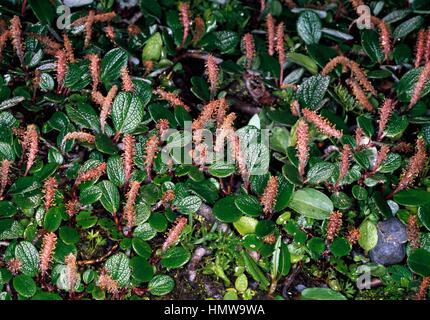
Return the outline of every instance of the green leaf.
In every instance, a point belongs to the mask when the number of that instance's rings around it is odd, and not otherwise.
[[[116,97],[113,103],[112,110],[112,120],[116,131],[123,133],[130,133],[136,129],[140,124],[142,120],[144,113],[144,107],[140,99],[135,95],[129,92],[120,92]]]
[[[64,208],[56,207],[51,207],[47,212],[44,219],[44,227],[47,231],[54,232],[58,229],[61,224],[62,218],[62,216],[64,212]]]
[[[321,219],[326,219],[334,209],[333,204],[329,198],[324,194],[317,190],[309,188],[304,188],[306,189],[299,190],[294,193],[293,197],[288,206],[300,214],[304,215],[304,216],[320,220]]]
[[[233,52],[235,48],[236,48],[240,41],[240,37],[237,32],[229,31],[214,31],[216,32],[209,33],[202,38],[199,43],[207,50],[210,51],[214,50],[218,50],[222,53],[229,53]]]
[[[145,61],[157,61],[160,59],[162,46],[163,44],[160,32],[156,32],[147,40],[144,48],[142,52],[142,60]]]
[[[107,167],[106,171],[109,179],[113,184],[119,187],[125,184],[125,175],[123,161],[122,157],[118,155],[114,156],[110,157],[107,162]]]
[[[377,32],[373,30],[368,30],[366,29],[362,31],[361,36],[361,40],[362,46],[364,50],[373,62],[377,62],[379,63],[383,61],[384,59],[384,54],[381,49],[380,45],[379,36]]]
[[[378,239],[378,235],[377,228],[375,224],[369,220],[365,220],[359,227],[360,237],[358,241],[359,245],[365,250],[368,251],[372,249],[376,246]]]
[[[270,148],[279,152],[282,152],[283,154],[287,154],[287,149],[289,142],[290,138],[290,134],[288,130],[286,128],[282,127],[274,127],[272,130],[270,137]]]
[[[28,0],[28,4],[40,22],[45,25],[50,25],[53,20],[54,20],[55,14],[55,8],[51,1],[47,0]]]
[[[310,57],[306,55],[295,52],[291,52],[287,53],[287,61],[290,61],[296,64],[305,68],[313,75],[317,74],[318,72],[318,66],[314,60]],[[284,79],[284,83],[287,81],[288,84],[288,76]],[[302,71],[304,70],[302,69],[298,69]]]
[[[318,257],[324,252],[325,248],[325,244],[323,240],[321,238],[317,237],[313,237],[307,242],[307,246],[314,256]]]
[[[180,246],[175,247],[171,248],[164,253],[161,258],[161,265],[166,268],[169,269],[173,269],[181,267],[187,263],[191,257],[191,255],[190,251]]]
[[[203,101],[209,101],[210,97],[209,88],[207,82],[204,78],[196,76],[193,76],[191,79],[192,88],[191,89],[194,95]]]
[[[184,214],[188,214],[197,212],[197,211],[200,207],[202,203],[201,199],[197,196],[187,196],[179,201],[176,205],[179,211]]]
[[[393,39],[401,39],[405,37],[410,33],[418,29],[422,26],[424,22],[424,18],[420,16],[416,16],[402,23],[394,29],[393,34]]]
[[[101,74],[100,76],[103,83],[105,84],[117,79],[120,75],[121,70],[127,65],[128,57],[128,53],[124,49],[120,48],[116,48],[111,50],[106,54],[102,60],[101,65]]]
[[[79,200],[81,204],[86,205],[88,205],[94,203],[100,199],[102,195],[102,192],[100,188],[96,185],[91,185],[87,187],[82,187],[80,190]]]
[[[219,178],[224,178],[229,176],[233,174],[236,170],[236,169],[235,165],[222,163],[221,162],[217,162],[213,164],[208,168],[208,172],[212,175]]]
[[[97,149],[98,150],[103,153],[109,154],[113,154],[117,153],[119,149],[118,149],[117,145],[115,145],[109,137],[103,134],[96,134],[95,144]]]
[[[32,243],[26,241],[22,241],[16,245],[15,250],[15,257],[18,258],[21,263],[20,271],[24,274],[28,276],[33,276],[37,274],[39,270],[39,254],[37,250]]]
[[[400,167],[402,163],[402,159],[400,155],[395,153],[389,153],[377,171],[381,173],[391,173],[396,170]]]
[[[340,257],[346,256],[351,250],[351,246],[349,242],[344,238],[335,238],[333,242],[330,247],[330,250],[335,256]]]
[[[152,240],[150,239],[154,238],[157,233],[157,232],[154,228],[153,229],[149,223],[144,223],[137,226],[134,231],[134,236],[139,238],[145,241]]]
[[[255,233],[257,224],[258,224],[258,220],[254,218],[246,216],[242,216],[237,220],[233,223],[233,225],[238,232],[243,236],[244,235]]]
[[[214,214],[217,218],[218,219],[223,222],[234,222],[238,220],[239,220],[242,215],[242,212],[236,207],[235,202],[235,197],[233,196],[228,196],[226,197],[221,199],[216,202],[213,208],[213,212]]]
[[[312,11],[308,10],[300,14],[297,23],[297,31],[299,35],[302,39],[307,45],[312,44],[317,44],[321,38],[321,34],[322,24],[320,19],[316,13]]]
[[[120,203],[120,196],[119,192],[117,188],[112,182],[106,180],[101,182],[98,185],[102,192],[102,197],[101,195],[100,201],[103,206],[107,211],[111,213],[115,213],[118,211]]]
[[[139,238],[133,238],[132,243],[133,250],[140,256],[144,258],[148,258],[151,256],[152,252],[152,250],[149,244],[141,239]]]
[[[420,206],[425,205],[430,203],[430,193],[426,191],[417,189],[409,189],[407,190],[402,190],[398,192],[394,195],[394,201],[401,205],[410,206]]]
[[[322,106],[320,104],[327,90],[330,81],[330,77],[326,76],[316,75],[309,78],[301,84],[297,92],[299,99],[300,105],[305,108],[309,108],[313,110],[317,109]]]
[[[282,242],[282,240],[281,236],[279,236],[275,245],[273,254],[272,259],[272,277],[277,277],[279,273],[280,275],[287,276],[290,270],[291,265],[291,261],[290,254],[288,248],[288,246]]]
[[[278,176],[278,192],[274,209],[275,212],[279,212],[287,207],[293,195],[294,190],[294,186],[290,183],[288,182],[286,178],[282,176]]]
[[[347,298],[340,293],[331,289],[327,288],[307,288],[302,291],[301,295],[301,299],[304,300],[347,300]]]
[[[248,287],[248,280],[245,274],[242,274],[238,276],[235,281],[235,287],[237,291],[241,292],[245,292]]]
[[[64,85],[68,88],[73,91],[77,91],[81,90],[91,83],[91,78],[87,61],[82,61],[76,63],[68,64],[67,72],[64,81]]]
[[[420,248],[415,250],[410,254],[408,258],[407,263],[410,269],[414,272],[424,277],[429,277],[430,275],[430,252],[424,249]]]
[[[237,197],[234,201],[236,206],[242,213],[253,217],[257,217],[261,215],[262,213],[262,206],[258,199],[256,197],[249,195],[244,194],[246,195],[241,195]]]
[[[418,216],[422,224],[430,231],[430,205],[423,205],[425,206],[420,206],[418,209]]]
[[[76,217],[76,221],[77,225],[85,229],[91,228],[93,226],[97,223],[97,217],[92,215],[91,212],[87,211],[81,211]]]
[[[16,291],[22,296],[28,298],[32,297],[36,292],[36,284],[34,280],[30,277],[26,275],[19,275],[13,278],[13,286]]]
[[[112,279],[118,282],[119,286],[122,288],[128,286],[131,274],[131,270],[129,264],[129,259],[125,254],[121,253],[117,253],[109,258],[105,263],[104,267],[108,272]]]
[[[137,257],[133,257],[130,261],[130,266],[132,270],[132,274],[133,278],[141,282],[147,282],[151,280],[153,276],[154,272],[154,267],[148,262],[143,258],[139,256],[135,256]]]
[[[79,241],[80,237],[78,232],[74,228],[67,226],[62,226],[59,231],[59,235],[61,240],[65,243],[69,245],[71,245],[75,244]]]
[[[151,294],[156,296],[160,296],[165,295],[171,292],[175,286],[175,282],[170,276],[166,275],[158,275],[151,279],[151,280],[148,285],[148,289]]]
[[[249,255],[246,251],[243,250],[240,252],[244,261],[245,265],[245,269],[252,277],[255,281],[259,282],[261,290],[262,289],[268,288],[269,282],[265,275],[262,271],[258,265]]]
[[[334,172],[336,168],[334,164],[327,162],[321,161],[312,166],[308,171],[307,178],[307,183],[312,184],[319,184],[328,180],[332,177]]]
[[[0,216],[3,217],[11,217],[17,212],[17,208],[12,202],[8,201],[0,201]]]

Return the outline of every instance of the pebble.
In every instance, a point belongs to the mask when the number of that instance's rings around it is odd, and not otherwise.
[[[378,223],[378,240],[377,245],[368,253],[372,262],[384,265],[390,265],[402,262],[405,257],[405,244],[407,241],[407,233],[405,225],[401,221],[396,218],[392,218]]]

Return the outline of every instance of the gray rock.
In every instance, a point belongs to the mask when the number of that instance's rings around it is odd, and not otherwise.
[[[400,263],[405,257],[405,242],[407,242],[407,231],[405,226],[396,218],[392,218],[378,223],[378,240],[377,244],[369,253],[370,258],[373,262],[384,265],[390,265]]]

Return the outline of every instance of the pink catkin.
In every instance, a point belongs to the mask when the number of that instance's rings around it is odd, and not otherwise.
[[[278,59],[280,67],[280,69],[279,86],[281,87],[283,82],[284,66],[286,62],[286,57],[284,45],[284,25],[285,24],[281,23],[277,26],[276,37],[276,50],[278,53]]]
[[[307,123],[303,120],[300,120],[297,126],[296,137],[297,135],[297,142],[296,146],[297,152],[297,156],[299,160],[299,166],[298,168],[300,176],[303,177],[305,173],[305,167],[307,163],[309,155],[309,144],[310,140],[309,135],[309,127]]]
[[[391,40],[391,34],[389,29],[387,25],[384,21],[380,20],[382,21],[378,24],[378,26],[380,33],[380,44],[382,48],[384,53],[385,59],[387,61],[389,60],[392,47]]]
[[[388,62],[391,51],[391,34],[390,30],[387,25],[384,21],[374,16],[371,17],[371,21],[379,30],[379,38],[380,46],[384,53],[385,60]]]
[[[426,146],[423,138],[418,138],[416,142],[416,152],[414,156],[410,160],[407,167],[404,170],[400,178],[400,181],[393,193],[396,193],[400,191],[409,187],[419,175],[424,168],[427,160]]]
[[[26,169],[24,175],[25,176],[27,175],[34,163],[39,149],[38,144],[38,134],[35,125],[28,125],[25,139],[28,143],[29,144],[25,146],[28,147],[27,154],[27,160]]]
[[[357,150],[361,148],[362,141],[363,135],[364,137],[364,132],[362,128],[361,127],[357,127],[355,131],[355,145],[356,143],[355,149],[357,149]]]
[[[329,61],[324,67],[322,71],[321,70],[321,75],[325,76],[335,69],[338,65],[342,65],[344,71],[350,69],[354,77],[359,83],[363,88],[365,90],[375,96],[378,94],[375,89],[368,79],[365,73],[356,62],[349,59],[343,56],[337,56]]]
[[[384,135],[384,130],[393,112],[396,105],[396,101],[392,99],[386,99],[383,104],[381,108],[379,110],[379,119],[378,123],[379,129],[378,127],[377,141],[381,141]]]
[[[334,238],[339,232],[342,226],[342,213],[339,211],[335,211],[330,214],[327,225],[327,228],[326,239],[331,242]]]
[[[87,56],[90,62],[90,66],[89,67],[92,80],[92,92],[97,91],[100,79],[100,57],[95,54],[91,54]]]
[[[57,240],[57,236],[53,232],[49,232],[44,235],[41,250],[39,255],[40,261],[40,268],[42,275],[46,273],[48,271],[50,263],[51,263],[56,245]]]
[[[243,45],[245,49],[246,65],[248,69],[251,68],[252,64],[255,54],[255,46],[253,37],[250,33],[246,33],[243,37]]]
[[[129,134],[126,134],[123,139],[124,150],[123,157],[123,163],[125,178],[125,184],[127,185],[130,178],[132,174],[134,166],[135,144],[135,140],[133,136]]]
[[[66,213],[71,217],[75,216],[78,213],[79,203],[77,199],[72,199],[68,201],[65,204]]]
[[[411,109],[419,100],[421,96],[421,94],[424,88],[430,77],[430,62],[428,62],[424,67],[421,72],[419,76],[418,80],[415,86],[413,93],[408,109]]]
[[[179,238],[188,221],[187,218],[183,216],[176,219],[175,224],[169,231],[165,240],[162,246],[161,250],[164,252],[175,244]]]
[[[348,79],[347,82],[351,89],[353,94],[362,107],[366,110],[370,112],[372,112],[374,109],[373,105],[371,104],[366,95],[366,94],[357,82],[353,79]]]
[[[21,63],[21,65],[23,65],[24,59],[24,45],[22,39],[22,30],[20,18],[17,16],[15,16],[11,19],[10,24],[10,35],[12,39],[12,43],[14,47],[18,57]]]
[[[430,277],[424,277],[421,282],[420,285],[418,292],[416,296],[416,300],[424,300],[427,298],[428,290],[428,289],[430,285]]]
[[[276,203],[276,199],[278,192],[278,178],[275,176],[271,176],[260,199],[260,201],[263,206],[263,211],[266,217],[271,213]]]
[[[134,85],[132,81],[127,67],[124,67],[121,71],[121,75],[123,90],[127,92],[131,92],[134,91]]]
[[[132,181],[130,185],[130,188],[126,196],[127,201],[124,207],[124,216],[126,220],[126,226],[131,229],[135,224],[136,220],[135,204],[139,191],[140,187],[140,183],[136,181]]]
[[[77,269],[76,256],[72,253],[71,253],[65,257],[66,270],[69,289],[69,292],[73,292],[75,291],[75,287],[77,283],[79,276]]]
[[[76,140],[93,144],[95,141],[95,136],[91,134],[84,132],[69,132],[64,136],[62,141],[62,145],[64,145],[65,142],[69,140]]]
[[[145,145],[145,151],[146,155],[144,163],[148,178],[149,177],[151,177],[151,173],[154,161],[158,153],[159,139],[156,135],[152,135],[147,141]]]
[[[427,30],[426,39],[425,57],[425,63],[429,63],[430,61],[430,26]]]
[[[110,25],[108,25],[108,26],[104,28],[105,33],[107,37],[112,43],[112,44],[116,45],[116,41],[115,39],[116,37],[114,28]]]
[[[374,167],[372,171],[373,172],[377,172],[380,167],[382,164],[386,159],[390,150],[390,147],[387,145],[383,145],[377,155]]]
[[[105,173],[106,167],[106,163],[104,162],[84,172],[79,174],[75,182],[75,185],[79,185],[83,182],[99,178],[101,176]]]
[[[73,47],[72,43],[69,38],[67,34],[63,34],[63,38],[64,46],[65,49],[68,62],[73,63],[75,63],[76,60],[75,60]]]
[[[226,138],[230,135],[235,134],[234,131],[233,122],[234,122],[236,118],[236,114],[234,113],[230,113],[225,119],[221,127],[217,130],[216,139],[214,150],[216,152],[220,152],[224,151],[224,143]]]
[[[414,62],[415,68],[418,68],[421,64],[421,62],[425,60],[425,56],[426,36],[426,31],[425,29],[421,29],[418,34],[416,45],[415,64]]]
[[[341,158],[339,170],[339,175],[338,179],[336,183],[336,187],[340,185],[347,174],[349,169],[349,163],[351,155],[351,148],[349,144],[345,144],[343,147],[342,153],[341,154]]]
[[[160,119],[157,121],[156,128],[159,133],[160,139],[163,140],[166,138],[166,135],[170,125],[169,121],[166,119]]]
[[[0,175],[1,173],[0,180],[0,200],[2,196],[8,183],[9,183],[9,174],[11,165],[13,162],[14,161],[6,160],[2,160],[1,162]]]
[[[13,258],[7,262],[7,268],[13,275],[17,275],[20,272],[22,265],[21,261],[17,258]]]
[[[215,58],[213,55],[209,54],[206,63],[206,74],[207,74],[210,86],[210,90],[213,97],[215,95],[218,83],[218,73],[219,71],[217,63]]]
[[[104,132],[106,124],[107,118],[110,114],[113,101],[118,91],[118,87],[114,84],[109,91],[106,97],[104,97],[101,93],[97,91],[92,93],[92,100],[101,106],[100,117],[100,124],[102,132]]]
[[[85,23],[85,30],[84,47],[86,48],[90,45],[92,38],[93,25],[95,21],[95,12],[94,10],[90,10]]]
[[[56,65],[57,88],[57,92],[61,92],[62,88],[63,88],[65,76],[67,71],[67,56],[65,51],[63,50],[58,50],[56,53],[56,60],[57,58]]]
[[[97,282],[97,284],[101,289],[105,290],[109,293],[111,294],[115,294],[118,293],[119,287],[119,286],[118,282],[113,279],[112,278],[109,274],[106,273],[106,271],[101,272],[101,273]]]
[[[340,139],[343,135],[342,131],[335,129],[333,125],[326,119],[315,113],[315,112],[308,109],[303,109],[303,114],[306,120],[307,120],[315,125],[319,131],[328,136],[329,136]]]
[[[189,3],[185,2],[181,2],[179,5],[179,13],[181,24],[183,28],[183,36],[180,48],[184,47],[184,46],[189,35],[190,27],[190,26]]]
[[[275,23],[272,15],[270,13],[267,15],[266,22],[267,34],[268,54],[271,56],[273,56],[275,48]]]
[[[176,95],[174,93],[168,92],[164,90],[159,88],[153,92],[160,97],[163,100],[167,101],[171,106],[175,108],[175,107],[179,106],[183,107],[187,112],[191,111],[189,107]]]
[[[44,205],[45,211],[48,211],[52,204],[54,199],[55,193],[57,189],[58,185],[57,181],[54,177],[50,177],[45,180],[43,188],[44,198]]]

